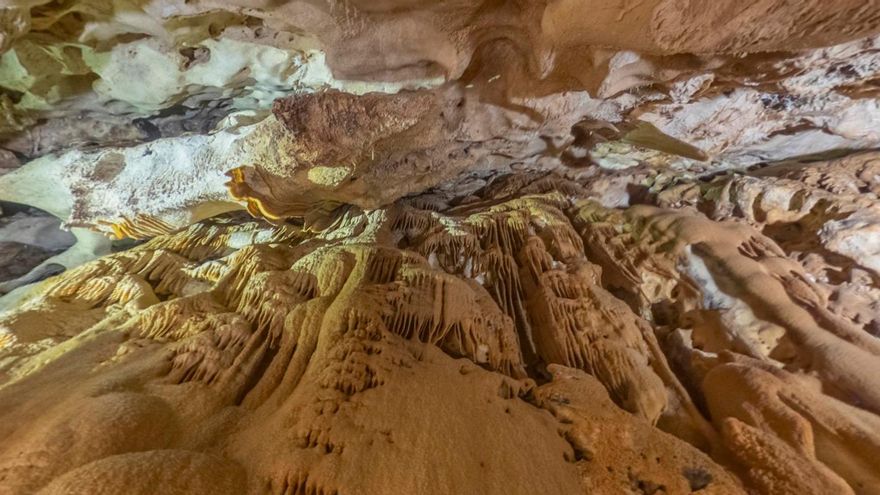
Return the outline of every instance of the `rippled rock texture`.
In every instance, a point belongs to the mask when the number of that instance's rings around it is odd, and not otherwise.
[[[877,274],[869,243],[858,241],[880,187],[877,154],[863,154],[828,163],[799,163],[701,182],[663,185],[656,173],[646,195],[654,203],[613,210],[589,199],[589,186],[553,175],[501,178],[455,206],[426,195],[367,211],[348,206],[326,218],[325,226],[270,225],[239,215],[215,218],[76,268],[43,283],[32,298],[4,317],[2,477],[10,492],[89,493],[108,487],[139,487],[149,493],[152,479],[174,489],[211,493],[483,492],[498,493],[646,491],[732,493],[753,489],[763,493],[875,493],[878,485],[880,347]]]
[[[880,5],[874,0],[817,1],[585,0],[522,1],[32,0],[7,2],[0,15],[0,493],[381,494],[880,494],[880,151]]]

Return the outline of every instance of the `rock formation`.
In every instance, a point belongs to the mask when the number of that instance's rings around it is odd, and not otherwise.
[[[880,494],[880,151],[880,3],[873,0],[759,0],[543,1],[14,0],[0,7],[0,405],[0,494],[153,493],[321,495],[372,494]]]

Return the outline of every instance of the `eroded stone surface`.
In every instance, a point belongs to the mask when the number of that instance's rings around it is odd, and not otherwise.
[[[880,157],[877,152],[880,7],[876,1],[557,0],[532,2],[402,1],[33,0],[0,6],[0,200],[38,207],[47,214],[0,217],[0,275],[0,481],[2,493],[130,493],[377,494],[395,493],[878,494],[880,463]]]
[[[432,196],[415,197],[378,210],[337,212],[321,227],[270,226],[241,218],[203,222],[78,268],[48,282],[4,322],[4,395],[26,397],[24,401],[3,401],[5,424],[18,425],[47,399],[59,404],[26,424],[65,421],[62,411],[113,393],[132,394],[172,415],[177,436],[145,450],[206,452],[245,471],[247,490],[406,491],[424,485],[437,492],[530,492],[549,485],[561,492],[632,489],[729,493],[749,488],[766,493],[874,492],[876,477],[878,344],[870,331],[877,319],[875,279],[817,278],[816,266],[840,261],[817,243],[786,251],[786,238],[761,225],[767,218],[741,222],[736,209],[724,210],[737,180],[759,181],[768,198],[794,174],[823,172],[826,186],[793,183],[812,194],[864,172],[875,157],[869,153],[826,164],[799,164],[692,185],[708,191],[695,197],[687,185],[657,186],[655,201],[664,205],[608,209],[591,200],[585,185],[553,175],[525,180],[519,174],[495,181],[461,206],[440,206]],[[89,460],[43,453],[48,426],[15,434],[7,447],[5,477],[21,490],[72,483],[80,469],[99,469],[120,454],[146,449],[108,438],[106,450],[89,448]],[[846,311],[828,295],[855,292],[853,285],[868,293],[847,296],[863,303],[857,313]],[[390,466],[406,458],[412,467],[404,475]],[[837,202],[869,200],[872,193],[860,192]],[[453,445],[478,445],[463,456]],[[152,409],[133,405],[138,414],[153,415]],[[857,278],[860,264],[854,260],[849,272]]]

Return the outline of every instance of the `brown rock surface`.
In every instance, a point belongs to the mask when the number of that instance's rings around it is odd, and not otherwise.
[[[45,487],[47,492],[124,482],[126,476],[160,480],[172,474],[158,465],[168,462],[196,472],[184,489],[209,492],[266,491],[496,493],[645,491],[731,493],[749,487],[767,493],[875,492],[880,425],[875,412],[876,343],[849,315],[838,315],[821,296],[835,285],[810,281],[797,261],[752,227],[729,220],[713,222],[695,210],[639,206],[613,211],[578,198],[579,184],[549,175],[529,182],[501,180],[478,192],[475,202],[437,210],[422,196],[364,214],[353,209],[335,213],[326,228],[275,227],[236,218],[201,223],[85,265],[52,280],[2,322],[10,340],[4,348],[2,477],[14,493]],[[59,330],[33,324],[41,318],[59,319]]]
[[[880,151],[880,5],[875,1],[546,0],[540,1],[15,0],[0,7],[0,286],[0,494],[169,493],[315,495],[382,494],[880,494]]]

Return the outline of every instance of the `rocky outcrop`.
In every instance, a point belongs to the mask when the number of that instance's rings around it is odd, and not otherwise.
[[[865,316],[877,311],[868,304],[860,314],[846,312],[828,294],[852,292],[856,279],[818,278],[807,270],[828,252],[818,242],[786,253],[785,238],[738,213],[761,210],[724,207],[746,197],[732,194],[735,183],[761,184],[764,198],[779,196],[773,191],[792,180],[782,177],[827,170],[826,176],[852,179],[872,163],[872,154],[826,164],[792,164],[710,182],[657,188],[654,198],[663,205],[608,209],[589,199],[587,185],[551,174],[524,180],[521,174],[498,179],[454,207],[427,194],[367,212],[348,206],[309,227],[272,226],[238,215],[207,221],[82,266],[47,282],[5,320],[3,415],[8,441],[1,456],[5,480],[16,492],[155,478],[168,475],[137,453],[148,451],[158,464],[181,456],[209,456],[193,462],[201,477],[228,464],[210,483],[227,483],[226,491],[409,491],[531,493],[552,486],[561,492],[631,490],[730,493],[750,489],[765,493],[875,493],[878,401],[874,396],[878,346]],[[124,420],[143,439],[97,425],[134,417],[165,426],[162,435],[147,434],[135,419]],[[63,450],[58,436],[70,431],[88,435],[80,455]],[[823,196],[823,188],[798,180],[803,203],[812,195]],[[73,426],[66,409],[96,408]],[[837,196],[837,202],[868,200],[871,193]],[[391,467],[403,461],[412,467],[403,471]],[[841,225],[840,211],[826,223]],[[861,290],[878,290],[873,278]],[[849,274],[861,277],[856,259]]]
[[[0,493],[509,494],[557,493],[880,494],[880,225],[880,92],[880,6],[875,0],[806,0],[492,1],[28,0],[0,6],[0,450]]]

